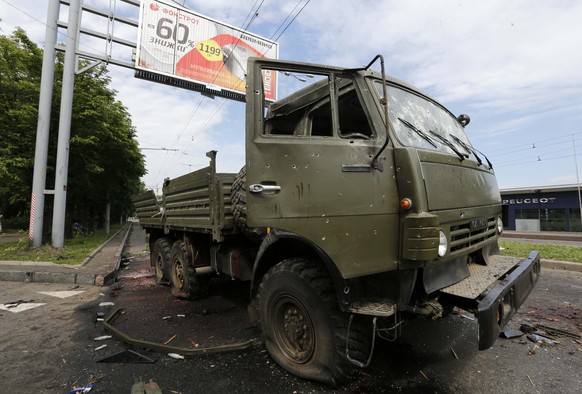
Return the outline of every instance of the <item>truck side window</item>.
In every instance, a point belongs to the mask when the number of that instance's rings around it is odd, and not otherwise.
[[[333,136],[333,126],[331,113],[331,109],[330,104],[328,99],[327,102],[317,106],[310,114],[311,122],[311,136]]]
[[[288,114],[268,114],[265,123],[265,133],[272,135],[295,135],[302,134],[300,125],[302,120],[304,119],[305,110],[300,109]]]
[[[340,92],[340,96],[338,102],[339,121],[340,125],[339,136],[343,138],[350,138],[367,139],[372,138],[373,133],[356,91],[355,89],[351,89],[344,93]]]

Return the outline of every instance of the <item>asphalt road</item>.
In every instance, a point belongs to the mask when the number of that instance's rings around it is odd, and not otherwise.
[[[378,393],[402,392],[439,393],[476,392],[483,393],[577,393],[582,385],[582,345],[566,337],[556,337],[559,343],[551,347],[538,347],[524,337],[513,339],[499,339],[490,350],[477,351],[477,326],[475,321],[456,314],[436,321],[411,320],[404,326],[402,338],[396,342],[378,341],[371,366],[366,369],[351,383],[335,390],[291,376],[273,363],[262,345],[259,330],[245,320],[247,289],[244,284],[228,281],[212,283],[210,298],[196,302],[178,300],[172,297],[167,287],[155,285],[147,256],[143,249],[143,235],[136,231],[130,238],[130,259],[118,283],[107,288],[50,284],[4,282],[0,288],[0,379],[3,393],[66,393],[75,385],[80,386],[93,382],[95,393],[130,393],[135,382],[154,380],[164,393],[325,393],[329,392]],[[522,323],[545,325],[576,333],[582,332],[582,273],[546,270],[524,306],[509,324],[509,328],[518,329]],[[93,339],[107,334],[96,319],[98,311],[107,314],[119,306],[127,312],[114,322],[115,327],[136,338],[183,347],[220,345],[256,339],[257,343],[245,350],[176,360],[165,354],[137,349],[138,353],[151,359],[154,363],[137,363],[145,360],[125,351],[126,345],[116,337],[98,342]],[[111,356],[119,357],[118,362],[98,362]],[[6,303],[23,300],[18,307],[8,308]],[[103,302],[113,302],[114,306],[98,306]]]

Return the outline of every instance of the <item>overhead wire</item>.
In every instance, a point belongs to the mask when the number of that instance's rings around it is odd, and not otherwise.
[[[242,32],[247,31],[250,26],[258,16],[258,12],[264,3],[264,0],[257,6],[258,0],[256,0],[250,10],[247,14],[242,24]],[[174,146],[178,145],[180,140],[205,99],[207,97],[202,94],[198,102],[198,103],[189,115],[185,123],[177,137]],[[158,171],[158,173],[154,179],[157,181],[161,173],[166,167],[169,162],[175,158],[175,152],[172,156],[167,156]],[[225,67],[224,62],[219,69],[215,71],[213,79],[210,84],[212,85],[224,67]],[[223,104],[221,104],[210,116],[210,118],[202,125],[205,126]],[[242,37],[242,33],[241,33],[231,51],[232,52]],[[187,148],[194,139],[193,137],[183,150],[187,149]]]
[[[218,112],[227,101],[226,99],[222,99],[224,100],[219,104],[215,110],[203,124],[193,133],[191,141],[194,141],[195,139]],[[284,19],[279,25],[275,31],[271,36],[271,40],[279,30],[283,27],[285,23],[297,8],[303,0],[299,0],[295,6]],[[306,6],[311,0],[307,0],[307,1],[299,11],[295,15],[292,19],[283,30],[277,37],[274,41],[277,41],[295,20],[298,16],[305,8]],[[267,49],[268,48],[263,48],[260,52],[262,56]],[[242,81],[238,84],[242,83]]]

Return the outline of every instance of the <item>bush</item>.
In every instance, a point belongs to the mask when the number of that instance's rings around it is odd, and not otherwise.
[[[17,216],[18,217],[6,218],[2,218],[2,227],[3,231],[9,230],[17,230],[24,231],[28,230],[29,224],[29,217]]]

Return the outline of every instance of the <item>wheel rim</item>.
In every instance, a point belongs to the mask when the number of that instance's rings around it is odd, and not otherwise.
[[[309,314],[306,311],[301,302],[290,296],[284,296],[279,299],[275,305],[275,314],[274,329],[275,339],[279,348],[286,357],[295,363],[303,364],[309,361],[312,357],[315,351],[315,331],[314,326]]]
[[[184,284],[184,268],[182,263],[179,258],[174,261],[175,279],[175,284],[177,288],[182,289]]]

